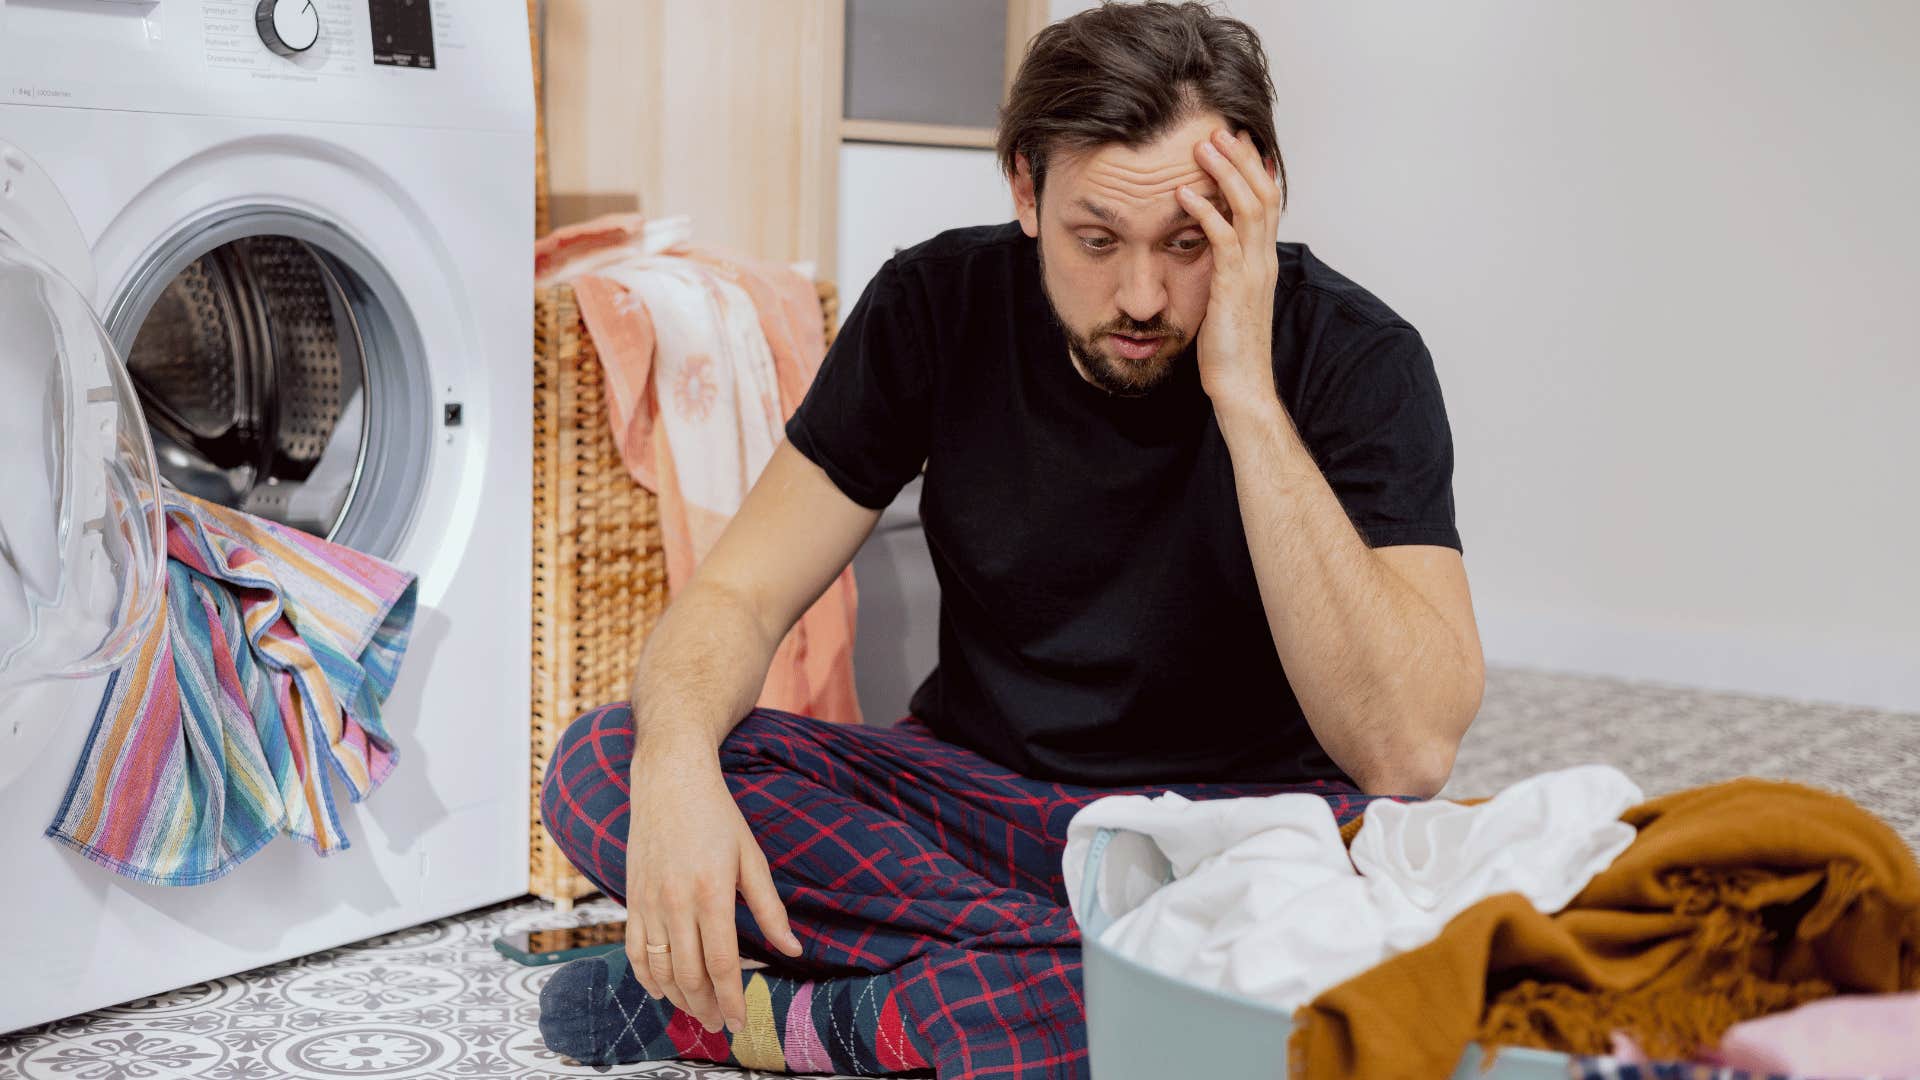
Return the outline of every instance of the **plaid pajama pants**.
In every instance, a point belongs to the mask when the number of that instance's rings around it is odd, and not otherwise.
[[[799,978],[826,978],[853,973],[896,973],[906,1022],[919,1032],[941,1079],[1082,1080],[1088,1075],[1078,931],[1068,909],[1060,863],[1069,820],[1082,806],[1107,795],[1177,792],[1194,800],[1305,791],[1325,795],[1342,824],[1360,813],[1371,798],[1343,784],[1186,784],[1155,787],[1096,788],[1031,780],[941,739],[911,718],[890,729],[841,726],[761,708],[742,721],[720,748],[725,779],[768,860],[804,955],[790,960],[770,948],[743,904],[736,911],[742,952]],[[541,798],[547,828],[575,866],[609,896],[623,901],[632,729],[629,708],[622,703],[594,710],[572,723],[551,760]]]

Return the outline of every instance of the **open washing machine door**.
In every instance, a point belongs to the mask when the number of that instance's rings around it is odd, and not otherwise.
[[[158,618],[163,594],[165,543],[158,473],[150,436],[125,367],[89,301],[93,275],[90,255],[76,220],[48,176],[20,150],[0,141],[0,361],[0,543],[0,787],[33,764],[38,749],[56,725],[85,719],[35,701],[35,691],[50,680],[84,678],[111,671],[127,660]]]
[[[73,215],[48,175],[20,150],[0,141],[0,389],[0,664],[0,787],[29,767],[49,732],[93,717],[103,686],[73,681],[120,668],[159,614],[165,571],[164,519],[153,496],[165,486],[385,558],[399,549],[419,508],[430,462],[434,402],[422,338],[403,293],[378,259],[347,232],[304,210],[272,205],[225,205],[204,210],[155,239],[124,279],[93,304],[93,256]]]

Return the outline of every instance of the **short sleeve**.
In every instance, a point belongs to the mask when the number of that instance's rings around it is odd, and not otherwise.
[[[846,318],[803,401],[785,426],[788,439],[799,452],[822,469],[848,498],[869,509],[883,509],[920,470],[927,456],[932,408],[928,356],[922,348],[923,306],[892,259],[880,269]]]
[[[1403,322],[1364,331],[1355,345],[1326,364],[1302,409],[1301,435],[1357,530],[1371,547],[1427,543],[1461,550],[1452,490],[1453,450],[1449,423],[1432,359],[1419,334]]]

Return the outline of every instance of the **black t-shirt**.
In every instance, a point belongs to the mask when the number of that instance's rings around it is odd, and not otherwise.
[[[1199,380],[1190,345],[1168,382],[1142,398],[1113,397],[1080,377],[1042,291],[1036,243],[1013,224],[948,231],[887,261],[850,313],[804,401],[786,427],[789,440],[857,504],[881,509],[926,465],[920,513],[941,591],[937,665],[909,706],[937,734],[1031,777],[1091,784],[1343,778],[1311,733],[1276,653],[1248,552],[1227,448]],[[1314,257],[1304,245],[1281,243],[1272,339],[1276,382],[1282,402],[1355,526],[1370,545],[1429,544],[1460,548],[1451,493],[1452,441],[1432,360],[1417,332],[1379,300]]]

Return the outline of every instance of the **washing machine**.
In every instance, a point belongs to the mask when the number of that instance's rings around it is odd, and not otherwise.
[[[16,365],[0,475],[10,475],[0,539],[10,566],[45,569],[55,598],[109,597],[93,613],[126,622],[152,610],[159,554],[135,505],[146,469],[181,489],[375,554],[419,575],[412,644],[382,714],[400,749],[397,769],[363,804],[340,803],[350,848],[327,858],[283,835],[219,881],[183,889],[146,885],[115,874],[46,837],[101,701],[105,672],[127,654],[112,630],[0,690],[0,1033],[207,980],[519,896],[527,885],[533,107],[526,4],[515,0],[0,0],[0,231],[17,256],[0,282],[14,311],[55,312],[47,343],[0,345],[0,362]],[[62,464],[92,441],[115,445],[123,459],[118,519],[78,500],[47,512],[19,510],[20,481],[66,483]],[[72,352],[69,392],[38,391],[48,345]],[[31,285],[35,273],[56,274],[70,291]],[[0,603],[0,619],[21,620],[21,605]]]

